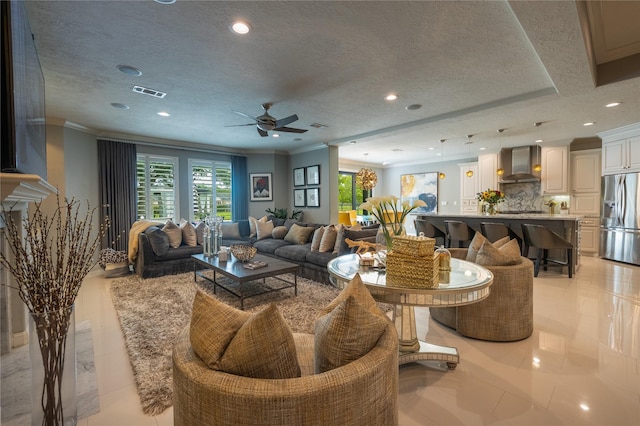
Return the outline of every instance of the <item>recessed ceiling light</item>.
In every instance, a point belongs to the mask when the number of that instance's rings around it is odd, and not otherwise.
[[[250,32],[251,30],[251,26],[247,23],[243,21],[236,21],[232,23],[230,27],[231,31],[237,34],[244,35]]]
[[[608,108],[619,106],[622,103],[620,102],[611,102],[613,103],[609,103],[604,106]]]
[[[177,1],[175,0],[153,0],[156,2],[160,4],[164,4],[166,5],[173,4]]]
[[[280,135],[276,133],[274,133],[273,132],[272,137],[276,138],[280,137]]]
[[[391,163],[386,161],[381,164],[383,165],[387,165]]]
[[[128,105],[120,103],[111,103],[110,105],[115,108],[122,109],[129,109],[130,107]]]
[[[589,405],[585,403],[582,403],[578,406],[580,406],[581,410],[585,411],[585,412],[590,410],[590,409]]]
[[[392,94],[388,94],[385,98],[385,100],[390,101],[392,101],[397,100],[398,96],[396,94],[390,93]]]
[[[433,150],[436,148],[432,147],[428,147],[429,150]]]
[[[534,141],[537,143],[540,143],[544,141],[542,139],[538,139]]]
[[[587,122],[582,125],[584,126],[591,126],[595,124],[595,122]]]
[[[478,149],[482,150],[486,150],[486,147],[481,147]]]
[[[141,76],[142,72],[138,69],[132,66],[126,65],[124,65],[120,64],[122,65],[117,65],[117,69],[121,72],[128,75],[133,76]]]
[[[421,108],[423,106],[420,104],[413,104],[406,106],[405,109],[411,111],[417,110]]]
[[[167,112],[161,111],[162,112],[158,112],[157,115],[164,117],[168,117],[171,115]]]

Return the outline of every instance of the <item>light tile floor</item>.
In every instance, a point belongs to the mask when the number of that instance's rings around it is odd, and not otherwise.
[[[430,320],[428,309],[416,308],[419,338],[435,343],[458,347],[462,360],[454,371],[442,371],[420,363],[401,366],[399,395],[400,425],[605,425],[610,426],[637,425],[640,420],[640,268],[619,263],[583,256],[581,267],[572,280],[554,270],[543,272],[534,281],[534,333],[529,339],[510,343],[492,343],[465,338]],[[105,425],[172,425],[172,408],[154,418],[142,413],[120,327],[108,292],[107,281],[100,272],[92,272],[85,281],[76,302],[76,321],[91,320],[101,412],[78,422],[82,426]]]

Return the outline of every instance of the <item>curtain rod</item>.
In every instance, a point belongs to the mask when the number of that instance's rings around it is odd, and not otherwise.
[[[203,148],[199,148],[178,146],[172,146],[164,144],[144,141],[139,141],[117,138],[97,137],[97,140],[111,141],[125,143],[130,143],[132,144],[149,146],[161,148],[180,150],[199,152],[214,154],[218,154],[234,156],[238,156],[247,157],[247,154],[227,151],[207,150]]]

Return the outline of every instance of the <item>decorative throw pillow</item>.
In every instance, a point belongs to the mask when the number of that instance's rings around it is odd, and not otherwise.
[[[320,244],[324,233],[325,228],[323,227],[318,227],[314,232],[314,233],[311,245],[311,251],[319,251]]]
[[[263,222],[257,221],[256,224],[256,233],[257,237],[255,237],[259,240],[267,238],[272,238],[272,234],[274,227],[273,222],[269,221],[265,223]]]
[[[204,221],[200,221],[195,227],[197,244],[199,245],[203,245],[204,243],[204,230],[206,225]]]
[[[478,265],[487,266],[503,266],[514,265],[520,263],[520,248],[516,240],[514,239],[498,248],[493,244],[487,241],[482,246],[478,252],[476,262]]]
[[[381,316],[387,318],[386,316],[378,306],[375,300],[371,295],[369,291],[364,284],[359,273],[356,273],[349,283],[343,289],[329,304],[318,312],[317,316],[320,317],[329,313],[335,309],[335,307],[351,296],[355,297],[356,301],[360,303],[364,307],[373,313]]]
[[[375,345],[389,323],[385,318],[372,312],[356,301],[355,297],[351,295],[328,314],[321,317],[316,321],[314,340],[314,365],[315,373],[319,374],[347,364],[360,358],[369,352]]]
[[[270,304],[267,308],[253,315],[242,325],[229,344],[216,369],[232,374],[246,377],[270,379],[282,379],[300,377],[301,373],[297,358],[297,353],[292,331],[275,304]]]
[[[161,256],[166,255],[168,251],[170,246],[169,240],[169,236],[161,229],[155,226],[151,226],[144,231],[151,245],[151,247],[156,256]]]
[[[250,237],[256,237],[257,233],[256,223],[259,222],[266,223],[268,220],[266,215],[261,218],[257,219],[251,216],[248,217],[250,228]]]
[[[239,224],[236,222],[223,222],[221,225],[221,229],[223,238],[228,239],[241,239],[239,228]]]
[[[274,228],[272,232],[272,237],[275,239],[284,239],[287,234],[289,230],[286,226],[278,226]]]
[[[492,243],[485,237],[480,232],[476,232],[469,246],[466,258],[467,261],[475,263],[477,256],[478,252],[484,243],[487,242],[492,245],[496,248],[498,248],[507,243],[511,239],[507,236],[502,238]]]
[[[325,227],[323,236],[322,237],[319,248],[319,252],[332,252],[334,248],[337,235],[337,230],[335,225],[329,225]]]
[[[169,237],[169,243],[171,248],[177,248],[181,245],[182,241],[182,231],[172,220],[168,220],[162,229]]]
[[[284,238],[284,240],[292,244],[305,244],[309,238],[309,236],[313,233],[314,229],[313,227],[309,227],[301,226],[297,224],[293,224]]]
[[[195,228],[190,222],[184,219],[181,219],[180,224],[181,234],[182,238],[182,242],[188,246],[192,246],[193,247],[197,245],[197,236]]]
[[[344,241],[344,232],[346,228],[344,224],[340,224],[336,225],[336,240],[334,244],[333,253],[334,254],[338,254],[340,250],[340,247],[343,245]]]
[[[209,368],[216,368],[220,359],[225,352],[229,344],[243,324],[251,317],[250,313],[238,310],[198,290],[194,298],[190,328],[190,340],[193,350]]]

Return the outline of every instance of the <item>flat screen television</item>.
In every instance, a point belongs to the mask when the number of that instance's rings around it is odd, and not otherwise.
[[[46,155],[45,90],[44,79],[23,0],[0,1],[2,20],[2,88],[0,171],[5,172],[35,174],[46,180],[47,176]]]

